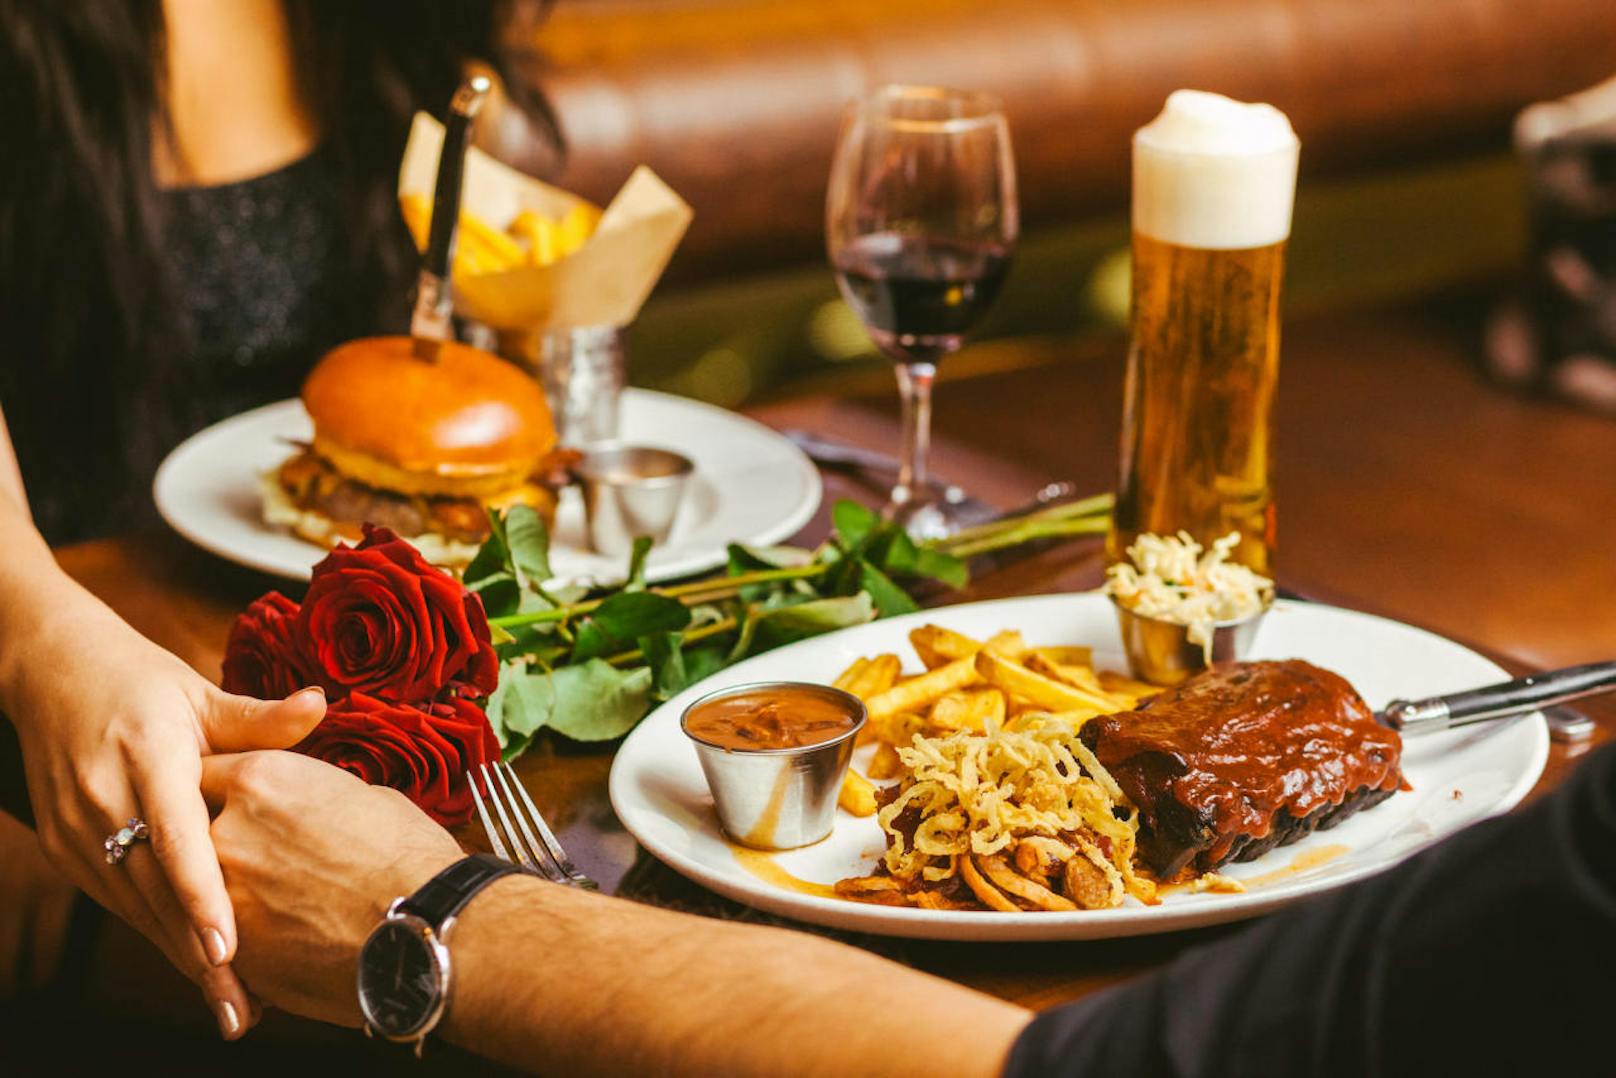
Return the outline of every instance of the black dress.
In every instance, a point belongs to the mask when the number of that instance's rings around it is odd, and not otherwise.
[[[94,411],[116,434],[90,459],[70,451],[69,440],[87,436],[72,414],[60,422],[37,422],[38,397],[17,381],[0,379],[0,402],[11,422],[35,521],[52,544],[159,527],[150,491],[157,465],[178,443],[205,426],[255,406],[296,395],[305,374],[321,353],[340,340],[375,331],[375,309],[356,319],[358,285],[351,267],[342,196],[332,152],[321,149],[268,174],[224,185],[169,190],[161,194],[161,233],[175,344],[164,347],[166,362],[146,370],[127,363],[120,377],[81,386],[80,393],[97,396]]]

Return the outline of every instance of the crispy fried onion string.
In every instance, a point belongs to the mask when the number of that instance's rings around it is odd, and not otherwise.
[[[914,735],[910,746],[897,751],[907,773],[897,797],[879,811],[878,821],[889,839],[883,863],[893,878],[924,886],[960,877],[989,909],[1018,910],[1011,897],[1034,909],[1074,909],[1072,902],[1045,885],[1065,867],[1091,879],[1086,907],[1121,905],[1125,893],[1154,903],[1156,886],[1133,870],[1139,816],[1114,779],[1078,739],[1075,726],[1056,716],[1033,713],[987,733],[961,732],[937,739]],[[898,822],[905,812],[920,816],[910,843]],[[1099,871],[1066,864],[1075,856]]]

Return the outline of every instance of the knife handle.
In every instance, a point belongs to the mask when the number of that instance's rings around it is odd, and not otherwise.
[[[491,88],[490,78],[479,75],[464,81],[453,96],[447,117],[436,179],[427,246],[421,268],[442,278],[448,277],[458,220],[465,160],[472,122]]]
[[[1486,720],[1514,715],[1579,698],[1616,689],[1616,662],[1600,662],[1529,675],[1502,683],[1447,695],[1412,701],[1400,700],[1391,702],[1382,713],[1387,723],[1406,736],[1452,728]]]

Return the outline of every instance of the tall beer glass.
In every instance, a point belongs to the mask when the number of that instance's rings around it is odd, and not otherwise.
[[[1187,532],[1204,544],[1236,530],[1242,538],[1232,558],[1262,573],[1271,574],[1275,533],[1274,499],[1270,483],[1272,409],[1279,367],[1279,310],[1285,246],[1290,230],[1299,144],[1285,116],[1271,106],[1240,103],[1218,95],[1183,90],[1171,94],[1160,116],[1134,134],[1131,342],[1126,376],[1119,489],[1107,554],[1115,562],[1139,534]]]

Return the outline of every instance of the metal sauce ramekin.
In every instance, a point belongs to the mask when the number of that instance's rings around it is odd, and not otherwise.
[[[1211,665],[1244,659],[1251,651],[1261,624],[1272,604],[1273,595],[1267,595],[1260,610],[1244,618],[1212,623],[1210,657],[1202,645],[1188,640],[1188,625],[1136,613],[1111,597],[1117,614],[1119,630],[1132,673],[1135,678],[1160,686],[1174,686]]]
[[[853,751],[856,735],[867,719],[864,705],[856,696],[830,686],[804,682],[776,681],[744,684],[705,695],[688,706],[681,717],[681,728],[693,743],[712,792],[719,822],[731,840],[750,848],[779,850],[798,848],[824,839],[833,829],[839,791]],[[717,699],[779,691],[810,692],[835,701],[857,720],[849,729],[829,740],[806,746],[774,749],[729,749],[702,741],[690,733],[685,723],[695,710]]]
[[[694,464],[688,457],[670,450],[617,443],[603,443],[587,449],[571,471],[580,487],[585,507],[587,533],[591,549],[603,555],[620,555],[629,552],[636,538],[646,536],[661,545],[671,534]]]

